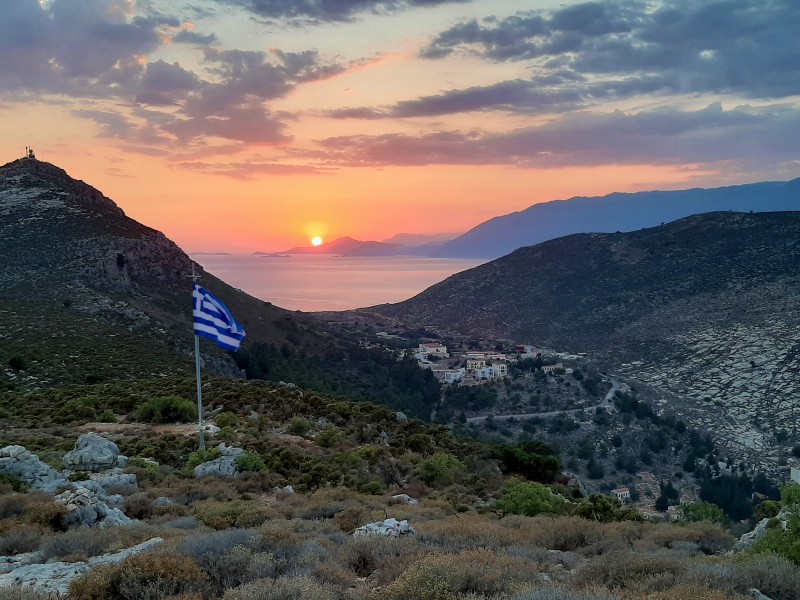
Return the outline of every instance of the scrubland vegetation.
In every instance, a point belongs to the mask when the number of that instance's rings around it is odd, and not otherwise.
[[[0,554],[13,555],[39,550],[45,559],[74,562],[126,548],[156,536],[166,540],[156,550],[89,571],[72,583],[71,599],[275,600],[294,599],[544,600],[745,599],[754,587],[773,600],[792,600],[800,597],[800,492],[792,486],[768,510],[769,517],[788,506],[787,531],[774,525],[752,551],[727,555],[735,538],[712,521],[718,512],[699,509],[694,522],[649,523],[611,498],[595,494],[587,498],[559,476],[558,459],[546,445],[529,442],[492,447],[474,440],[455,437],[448,428],[407,419],[388,408],[265,383],[210,379],[203,384],[208,413],[221,429],[205,452],[198,452],[191,421],[192,379],[161,379],[131,383],[72,387],[0,395],[0,406],[5,411],[0,444],[21,443],[55,466],[82,431],[101,429],[132,459],[126,470],[138,476],[139,488],[122,489],[125,513],[141,522],[112,529],[63,529],[63,510],[47,494],[29,493],[12,476],[0,480]],[[247,451],[236,460],[241,472],[235,479],[192,478],[192,467],[213,458],[221,440]],[[352,535],[358,526],[390,517],[407,520],[417,534],[398,538]],[[43,600],[42,594],[0,588],[0,600]],[[416,506],[391,498],[400,492],[421,500]],[[114,423],[86,425],[111,412]]]

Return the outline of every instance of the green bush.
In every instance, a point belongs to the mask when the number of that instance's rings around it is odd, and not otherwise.
[[[188,470],[192,470],[199,465],[220,457],[220,451],[216,448],[211,448],[213,449],[200,450],[190,453],[187,465]]]
[[[8,473],[0,472],[0,485],[6,484],[10,486],[14,492],[25,492],[29,489],[22,481],[18,476]]]
[[[267,467],[263,459],[259,454],[251,452],[247,452],[239,456],[234,460],[239,471],[246,472],[260,472],[266,470]]]
[[[216,417],[215,422],[217,426],[221,428],[228,427],[235,427],[238,423],[238,417],[232,412],[227,411],[221,413]]]
[[[113,410],[109,409],[104,409],[97,418],[97,421],[103,423],[115,423],[117,419],[117,415]]]
[[[437,453],[432,456],[420,462],[419,466],[420,476],[426,484],[431,485],[435,483],[443,485],[447,485],[452,484],[458,471],[464,468],[464,464],[453,455],[442,453]]]
[[[163,396],[149,399],[140,406],[136,414],[137,420],[156,424],[161,423],[184,422],[189,422],[198,418],[197,408],[194,403],[178,396]]]
[[[547,486],[537,483],[518,483],[509,487],[503,496],[495,505],[497,510],[506,513],[532,516],[543,513],[557,514],[561,511],[566,502],[564,498],[552,492]]]

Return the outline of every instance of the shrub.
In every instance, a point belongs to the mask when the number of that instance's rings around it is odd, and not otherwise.
[[[639,589],[644,582],[670,588],[686,569],[684,565],[665,556],[646,555],[626,551],[609,553],[593,560],[579,569],[577,576],[577,582],[585,586],[601,585],[610,589],[626,589],[634,588]],[[648,589],[644,591],[655,591]]]
[[[109,409],[104,409],[97,418],[97,421],[103,423],[115,423],[117,420],[117,415],[113,410]]]
[[[241,500],[235,500],[227,502],[220,502],[212,500],[197,503],[195,515],[197,519],[209,527],[219,530],[226,529],[230,527],[255,527],[271,519],[275,518],[276,514],[272,508],[249,501]]]
[[[291,420],[287,428],[287,432],[293,435],[304,436],[308,434],[311,430],[313,426],[309,421],[301,417],[295,417],[291,419]]]
[[[738,569],[747,575],[750,580],[748,586],[759,590],[773,600],[797,600],[800,589],[800,572],[795,564],[779,555],[768,555],[759,556],[742,564]],[[748,591],[746,588],[740,591]]]
[[[527,590],[511,596],[510,600],[618,600],[618,597],[611,594],[605,591],[588,591],[576,590],[564,587],[548,586],[549,587],[538,588]],[[694,596],[690,598],[697,600]],[[689,598],[688,595],[682,598]]]
[[[13,474],[4,472],[0,472],[0,485],[9,485],[14,492],[25,492],[29,489],[22,481],[19,477]]]
[[[131,557],[119,565],[102,566],[87,572],[72,583],[69,596],[72,600],[138,600],[144,598],[164,598],[201,590],[204,584],[205,577],[199,567],[191,558],[184,556],[160,554],[142,554]]]
[[[0,600],[56,600],[56,598],[50,593],[36,591],[30,588],[25,588],[17,586],[11,587],[0,587]]]
[[[506,513],[532,516],[542,513],[548,513],[555,514],[561,511],[565,503],[564,498],[552,492],[548,487],[538,483],[518,483],[509,487],[502,497],[495,506],[498,511]]]
[[[393,582],[383,589],[383,596],[388,600],[403,600],[410,598],[417,600],[455,600],[469,594],[479,598],[499,596],[517,588],[522,584],[538,581],[542,578],[537,565],[522,557],[503,556],[487,550],[466,551],[456,555],[430,555],[415,563]]]
[[[239,471],[246,472],[258,472],[265,471],[267,467],[263,459],[259,454],[252,452],[247,452],[235,458],[236,465]]]
[[[27,525],[17,525],[5,532],[0,538],[0,555],[14,555],[33,551],[38,549],[41,541],[41,533],[38,528]]]
[[[238,423],[238,418],[236,414],[232,412],[226,411],[227,412],[222,412],[216,417],[215,422],[217,426],[221,428],[228,427],[235,427]]]
[[[162,396],[149,399],[140,406],[136,414],[137,419],[144,422],[154,423],[189,422],[197,418],[197,408],[193,402],[177,396]]]
[[[464,468],[464,464],[454,456],[446,453],[437,453],[432,456],[424,460],[419,463],[420,476],[424,482],[431,486],[434,482],[441,485],[448,485],[454,482],[456,474],[459,470]]]
[[[264,579],[255,581],[227,591],[222,600],[338,600],[338,594],[329,588],[325,588],[315,579],[305,576],[289,578],[282,578],[274,580]]]
[[[198,450],[189,454],[187,469],[192,470],[199,465],[218,458],[221,454],[218,448],[211,448],[213,449]]]

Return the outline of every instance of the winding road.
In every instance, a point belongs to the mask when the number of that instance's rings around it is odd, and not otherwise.
[[[547,418],[562,415],[575,414],[579,412],[584,412],[594,410],[597,408],[607,408],[611,406],[615,394],[619,389],[619,383],[614,379],[607,376],[612,386],[603,399],[598,404],[589,407],[546,412],[503,415],[491,415],[495,421],[502,421],[512,419],[521,419],[537,417],[542,418]],[[476,423],[480,423],[486,420],[489,415],[485,416],[469,417],[466,420],[467,424]]]

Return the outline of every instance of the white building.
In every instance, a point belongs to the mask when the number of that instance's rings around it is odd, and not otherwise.
[[[472,371],[486,367],[486,363],[485,359],[481,358],[482,359],[467,359],[466,366],[467,371]]]
[[[563,365],[562,363],[558,363],[554,365],[548,365],[542,366],[542,371],[547,374],[553,374],[554,371],[558,369],[564,369]]]
[[[790,476],[790,480],[795,483],[800,484],[800,468],[795,467],[791,467]]]
[[[452,384],[461,381],[466,377],[466,371],[463,367],[458,369],[449,369],[441,371],[435,372],[435,375],[440,376],[440,382],[447,384]]]
[[[484,366],[485,367],[478,368],[473,371],[473,375],[477,380],[486,379],[493,379],[494,377],[493,370],[491,366],[488,367]]]
[[[626,503],[630,502],[630,491],[628,487],[620,487],[615,489],[611,490],[611,496],[619,499],[622,503]]]
[[[420,344],[417,350],[417,354],[432,355],[442,358],[449,357],[446,346],[438,343],[424,343]]]
[[[497,378],[498,377],[503,377],[507,376],[508,372],[508,366],[503,363],[495,363],[491,365],[493,373],[493,377]]]

